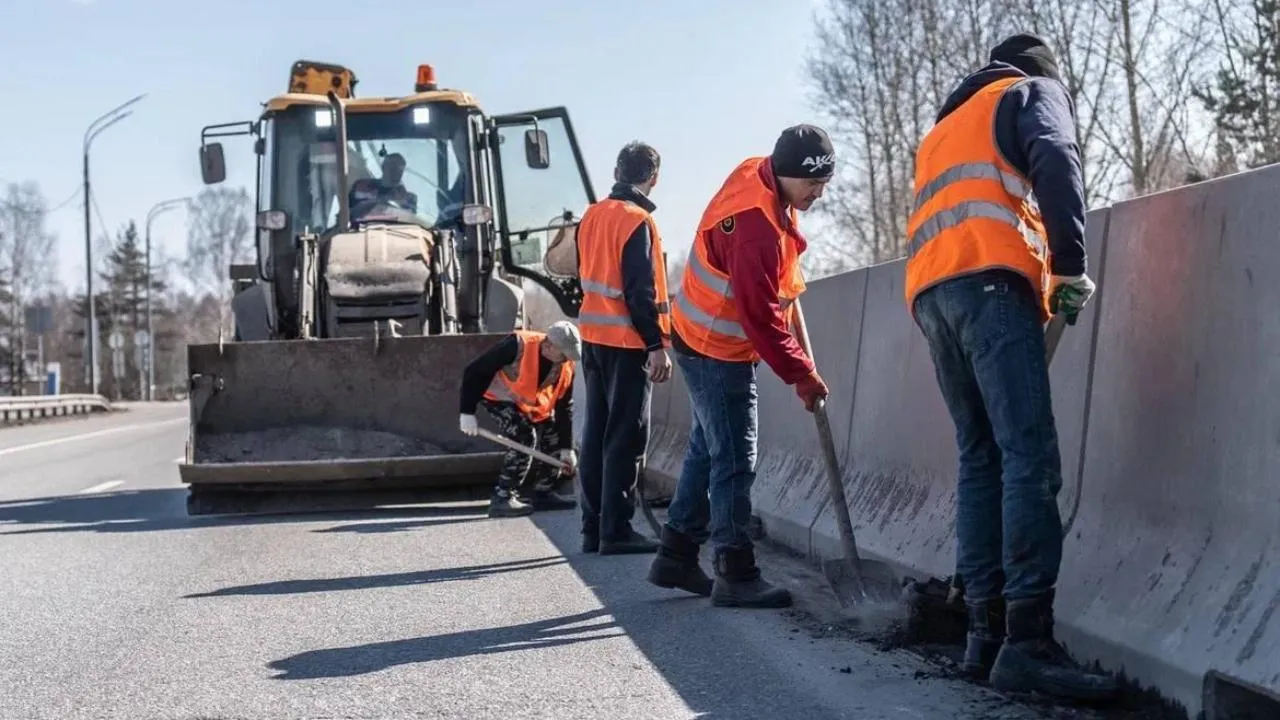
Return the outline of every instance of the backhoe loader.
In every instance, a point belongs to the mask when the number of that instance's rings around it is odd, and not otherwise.
[[[188,346],[190,429],[181,476],[188,489],[187,514],[259,512],[280,509],[368,506],[477,497],[490,488],[501,465],[502,449],[458,431],[456,405],[461,372],[471,359],[524,322],[523,282],[533,282],[550,292],[566,315],[576,318],[582,295],[575,268],[545,259],[549,245],[571,241],[581,212],[596,200],[567,111],[562,106],[506,115],[487,115],[468,92],[438,88],[432,66],[419,65],[413,93],[386,97],[355,97],[356,75],[344,66],[302,60],[291,68],[287,92],[269,100],[257,120],[204,127],[199,156],[204,183],[219,184],[227,177],[223,147],[215,138],[250,135],[256,157],[255,263],[231,265],[233,329],[216,342]]]

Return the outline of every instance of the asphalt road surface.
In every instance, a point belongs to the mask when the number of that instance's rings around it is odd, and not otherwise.
[[[988,690],[955,680],[904,651],[884,653],[830,631],[798,612],[714,609],[705,600],[653,588],[643,580],[650,557],[581,556],[574,512],[545,513],[528,519],[488,520],[477,504],[360,513],[242,518],[187,518],[177,468],[186,432],[185,405],[156,404],[98,417],[0,430],[0,718],[485,718],[766,719],[886,718],[1011,720],[1046,716],[1044,710],[1010,703]],[[805,593],[818,585],[804,567],[770,554],[765,569]]]

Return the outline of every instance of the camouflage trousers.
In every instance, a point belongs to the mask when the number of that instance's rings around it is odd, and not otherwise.
[[[511,402],[496,402],[484,398],[482,405],[497,425],[500,433],[511,440],[554,456],[560,447],[561,439],[553,420],[534,423]],[[550,490],[569,479],[559,473],[559,469],[516,450],[507,450],[497,484],[496,490],[527,496],[536,491]]]

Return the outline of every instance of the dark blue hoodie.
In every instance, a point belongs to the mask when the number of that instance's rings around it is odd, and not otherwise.
[[[963,80],[947,99],[936,120],[942,119],[991,82],[1007,77],[1028,77],[1029,81],[1007,90],[998,107],[995,124],[996,144],[1006,159],[1030,181],[1043,218],[1051,254],[1051,272],[1055,275],[1079,275],[1086,272],[1085,229],[1086,209],[1080,153],[1076,140],[1074,109],[1069,95],[1061,82],[1046,77],[1032,77],[1005,62],[993,62]]]

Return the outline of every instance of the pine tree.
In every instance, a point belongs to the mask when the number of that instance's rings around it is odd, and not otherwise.
[[[1227,39],[1226,56],[1211,86],[1199,89],[1196,95],[1213,115],[1221,143],[1225,141],[1248,168],[1280,162],[1280,0],[1249,0],[1246,7],[1223,19],[1223,32]]]

